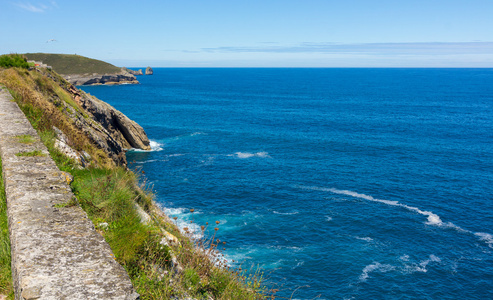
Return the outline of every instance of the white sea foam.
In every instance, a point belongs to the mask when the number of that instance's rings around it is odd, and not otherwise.
[[[239,158],[241,159],[245,159],[253,157],[266,158],[271,158],[271,156],[269,156],[268,152],[258,152],[254,153],[244,152],[236,152],[234,155]]]
[[[192,238],[197,239],[202,238],[203,236],[201,229],[199,225],[195,223],[190,223],[191,219],[189,210],[184,208],[164,208],[165,214],[171,218],[177,217],[177,219],[173,221],[184,234],[186,227],[190,233]],[[194,214],[199,214],[202,212],[195,211]]]
[[[150,140],[151,151],[159,151],[163,150],[162,146],[164,145],[162,144],[152,140]]]
[[[305,262],[304,261],[301,261],[297,262],[296,266],[292,267],[292,269],[296,269],[298,267],[303,266]]]
[[[274,249],[284,251],[292,252],[296,252],[303,251],[304,249],[303,247],[291,246],[272,245],[266,247],[269,249]]]
[[[273,211],[274,214],[285,215],[295,215],[299,213],[298,211],[290,212],[283,212]]]
[[[169,216],[172,217],[177,216],[182,214],[186,211],[188,211],[184,208],[164,208],[165,213]]]
[[[402,269],[403,272],[409,273],[420,272],[425,273],[428,271],[427,267],[430,263],[435,262],[441,262],[440,258],[432,254],[431,254],[428,259],[422,261],[417,264],[413,264],[405,265]]]
[[[155,159],[153,160],[139,161],[135,162],[135,164],[142,164],[154,162],[159,161]]]
[[[493,249],[493,235],[488,233],[481,232],[477,232],[475,233],[474,233],[478,238],[486,243],[489,247]]]
[[[378,262],[375,262],[371,264],[366,266],[365,267],[362,271],[360,278],[359,276],[360,281],[366,281],[366,280],[371,272],[379,272],[383,273],[395,270],[395,266],[393,266],[389,264],[382,264]]]
[[[326,222],[327,221],[329,222],[333,220],[333,218],[329,216],[327,216],[326,218]]]
[[[360,237],[356,236],[355,238],[359,240],[361,240],[369,242],[373,241],[373,239],[369,237]]]
[[[392,206],[396,206],[404,208],[408,210],[416,212],[427,217],[427,221],[426,224],[431,225],[435,225],[439,226],[444,224],[443,223],[440,217],[432,212],[428,211],[424,211],[416,207],[413,207],[408,205],[402,204],[397,201],[388,200],[380,199],[375,198],[369,195],[363,194],[348,190],[341,190],[333,188],[306,187],[303,188],[321,191],[325,191],[337,194],[345,195],[370,201],[377,202]],[[451,223],[446,224],[450,226],[456,226]]]
[[[409,255],[405,254],[401,256],[398,258],[402,261],[407,261],[405,262],[409,261],[409,257],[410,259]]]
[[[401,207],[425,216],[427,217],[427,222],[424,223],[428,225],[438,226],[444,228],[451,228],[463,233],[473,234],[488,245],[489,247],[493,249],[493,235],[488,233],[480,232],[474,232],[460,227],[456,225],[451,222],[443,222],[439,216],[433,212],[419,209],[419,208],[399,203],[398,201],[394,201],[375,198],[369,195],[363,194],[348,190],[341,190],[334,188],[328,188],[312,186],[295,186],[295,187],[308,190],[331,192],[331,193],[345,195],[370,201],[377,202],[393,206]]]
[[[154,152],[161,151],[163,150],[162,146],[164,145],[162,144],[152,140],[150,140],[150,144],[151,150],[146,150],[138,149],[134,148],[128,150],[130,151],[135,152]]]
[[[432,263],[440,263],[441,259],[433,254],[430,254],[428,258],[418,263],[409,263],[402,266],[396,266],[389,264],[382,264],[378,262],[373,262],[372,264],[365,266],[359,278],[360,281],[366,281],[366,279],[370,277],[370,273],[375,272],[386,273],[384,272],[395,271],[400,272],[404,274],[408,274],[418,272],[426,273],[428,271],[426,267]],[[405,254],[401,256],[400,255],[399,260],[406,263],[410,261],[410,256]]]
[[[432,254],[431,254],[427,260],[421,262],[420,264],[421,266],[425,266],[429,264],[431,262],[441,262],[441,259],[438,257]]]

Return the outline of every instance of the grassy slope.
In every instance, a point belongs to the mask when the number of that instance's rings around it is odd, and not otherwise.
[[[91,74],[95,73],[102,74],[113,74],[121,72],[120,68],[106,62],[78,55],[64,54],[29,53],[26,53],[25,56],[30,60],[40,61],[52,67],[57,73],[66,75],[73,74]]]
[[[55,121],[59,126],[64,124],[63,116],[56,107],[51,106],[46,102],[46,98],[58,97],[60,101],[69,96],[56,91],[53,80],[40,76],[39,72],[16,69],[0,70],[0,83],[4,83],[14,95],[16,101],[29,119],[50,151],[51,155],[61,170],[72,173],[75,179],[71,185],[81,207],[86,211],[98,230],[110,245],[115,255],[115,259],[126,269],[141,299],[167,299],[192,297],[198,299],[266,299],[265,289],[261,283],[262,275],[258,273],[250,275],[240,271],[222,267],[212,261],[206,253],[215,253],[220,243],[213,239],[193,241],[188,233],[182,234],[173,223],[155,213],[151,193],[143,191],[136,174],[123,168],[103,163],[103,157],[99,164],[100,168],[76,169],[72,161],[60,154],[53,146],[54,134],[51,127]],[[142,224],[135,207],[136,203],[152,216],[152,223]],[[88,150],[92,145],[84,145],[89,142],[76,133],[65,132],[68,136],[79,140],[76,146]],[[179,243],[165,245],[159,244],[165,235],[164,230],[178,238]],[[173,265],[171,255],[175,255],[183,271],[177,273]],[[70,124],[65,124],[66,129],[72,130]]]
[[[86,134],[65,116],[64,110],[60,104],[62,101],[68,103],[71,108],[81,112],[83,110],[76,102],[71,94],[67,92],[68,83],[55,72],[41,68],[40,72],[34,70],[30,71],[24,69],[10,68],[11,69],[0,70],[0,83],[2,83],[8,88],[15,99],[28,118],[34,122],[33,126],[41,131],[46,135],[54,137],[56,135],[51,127],[55,126],[64,132],[68,137],[71,142],[71,147],[77,150],[84,150],[90,154],[96,165],[108,167],[113,166],[114,162],[101,150],[91,143]],[[48,74],[57,80],[57,82],[46,76]]]

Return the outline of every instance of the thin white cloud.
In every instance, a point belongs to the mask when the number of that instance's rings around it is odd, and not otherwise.
[[[350,44],[324,43],[313,43],[308,42],[290,46],[283,46],[277,45],[273,46],[231,47],[201,48],[202,52],[217,53],[311,53],[342,54],[348,54],[397,55],[423,55],[478,54],[486,54],[493,53],[493,42],[438,42],[406,43],[372,43]]]
[[[57,2],[53,1],[48,1],[50,2],[32,4],[31,2],[22,2],[14,3],[16,6],[26,11],[36,13],[43,13],[48,10],[52,8],[58,8]]]

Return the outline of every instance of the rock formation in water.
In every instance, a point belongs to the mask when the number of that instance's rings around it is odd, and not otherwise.
[[[148,66],[145,71],[145,75],[153,75],[153,69],[149,66]]]
[[[125,67],[122,67],[122,71],[127,72],[131,74],[136,76],[141,75],[143,75],[143,73],[142,69],[140,69],[136,71],[129,69]]]

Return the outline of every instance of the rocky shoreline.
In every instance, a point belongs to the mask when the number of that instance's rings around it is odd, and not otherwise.
[[[84,74],[81,75],[77,74],[62,75],[67,81],[74,85],[91,85],[114,84],[139,84],[139,82],[134,75],[124,71],[119,74]]]
[[[99,74],[95,73],[91,74],[69,74],[67,75],[61,74],[66,80],[72,84],[77,86],[84,85],[101,85],[105,84],[108,85],[131,84],[139,84],[139,82],[136,78],[136,76],[144,75],[144,72],[140,69],[136,71],[129,69],[123,66],[120,73],[112,74]],[[147,67],[145,71],[145,75],[153,75],[153,71],[151,67]]]

